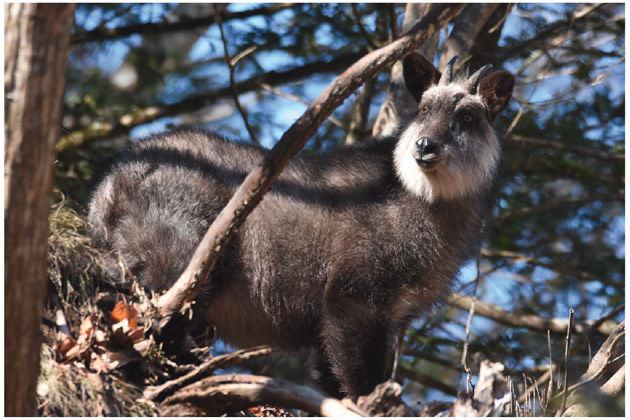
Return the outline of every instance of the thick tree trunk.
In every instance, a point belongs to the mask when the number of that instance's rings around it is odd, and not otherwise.
[[[6,416],[31,416],[35,414],[35,388],[39,370],[40,334],[39,330],[46,289],[46,259],[48,228],[47,220],[53,179],[55,142],[59,133],[59,124],[70,30],[75,5],[33,4],[5,4],[5,208],[5,412]]]
[[[481,30],[490,17],[499,6],[498,2],[488,4],[472,4],[465,7],[455,20],[453,29],[442,47],[439,65],[439,69],[444,69],[449,61],[455,56],[460,56],[461,62],[456,65],[456,69],[462,64],[470,60],[469,54],[476,39]]]

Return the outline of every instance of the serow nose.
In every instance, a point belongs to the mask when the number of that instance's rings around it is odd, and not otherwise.
[[[430,139],[429,137],[423,136],[416,143],[416,148],[420,158],[427,156],[438,154],[439,150],[439,145]]]

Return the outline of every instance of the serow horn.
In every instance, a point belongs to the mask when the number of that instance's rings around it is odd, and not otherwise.
[[[460,58],[459,56],[455,56],[448,62],[447,67],[438,84],[441,85],[445,85],[451,82],[452,82],[454,64],[455,64],[456,60]]]
[[[475,94],[480,81],[485,74],[493,67],[491,64],[487,64],[476,71],[467,81],[465,87],[467,91],[471,94]]]

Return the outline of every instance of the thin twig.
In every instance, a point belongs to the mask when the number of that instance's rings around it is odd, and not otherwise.
[[[471,303],[467,320],[465,330],[465,339],[460,364],[463,370],[466,374],[466,392],[470,392],[471,372],[470,368],[467,365],[467,355],[470,338],[470,329],[472,321],[475,311],[475,305],[476,293],[479,282],[481,278],[480,257],[480,253],[477,253],[476,266],[477,271],[474,285],[473,294],[473,299]]]
[[[351,10],[352,12],[353,18],[358,26],[359,30],[364,38],[368,44],[368,50],[371,51],[379,48],[377,44],[374,40],[372,36],[368,33],[364,26],[359,12],[357,7],[355,3],[350,3]]]
[[[511,376],[508,376],[507,381],[508,379],[511,398],[511,407],[512,415],[516,417],[518,417],[518,408],[517,401],[514,388],[514,384]]]
[[[550,401],[552,392],[553,392],[553,367],[552,360],[551,343],[550,332],[548,329],[547,332],[548,347],[549,355],[549,372],[548,370],[549,376],[548,391],[547,395],[546,406],[548,406],[548,402]]]
[[[223,44],[225,59],[229,69],[229,79],[235,105],[241,115],[242,119],[252,141],[257,144],[261,144],[254,132],[248,121],[247,113],[243,107],[242,107],[238,97],[238,92],[236,88],[235,74],[235,67],[236,59],[233,61],[230,57],[228,49],[227,42],[224,32],[222,23],[221,14],[217,3],[213,3],[213,6],[215,13],[216,22],[220,32],[221,39]],[[242,53],[238,57],[238,59],[242,58]]]
[[[561,406],[560,413],[564,413],[566,408],[566,404],[568,387],[568,365],[570,349],[571,335],[572,326],[574,311],[571,307],[569,314],[569,320],[567,330],[567,334],[565,347],[564,372],[564,387],[562,402]]]
[[[529,396],[530,394],[528,388],[526,376],[524,372],[523,371],[522,375],[524,383],[524,394],[525,398],[524,407],[524,413],[525,415],[529,414],[528,411],[530,402],[530,398]]]
[[[465,339],[462,354],[460,365],[461,365],[463,370],[466,374],[466,392],[469,392],[469,385],[471,377],[471,372],[466,362],[467,357],[467,353],[470,337],[470,328],[475,309],[475,300],[473,300],[470,307],[465,329]]]
[[[539,403],[542,413],[544,413],[546,409],[546,405],[547,404],[543,405],[543,401],[541,397],[537,381],[534,380],[533,384],[535,392],[535,395],[538,399]]]

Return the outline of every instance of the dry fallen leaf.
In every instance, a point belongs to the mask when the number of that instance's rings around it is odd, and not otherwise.
[[[57,334],[57,340],[53,348],[54,351],[64,356],[68,351],[74,347],[78,347],[77,343],[72,336],[62,333]]]
[[[124,320],[127,320],[129,328],[133,329],[137,328],[137,318],[136,320],[137,313],[135,309],[130,305],[122,301],[119,301],[114,308],[110,314],[110,324],[117,324]]]
[[[137,318],[137,311],[132,306],[121,301],[120,300],[110,314],[110,321],[112,324],[112,331],[117,341],[121,344],[132,344],[144,339],[144,331],[142,327],[138,327]]]

